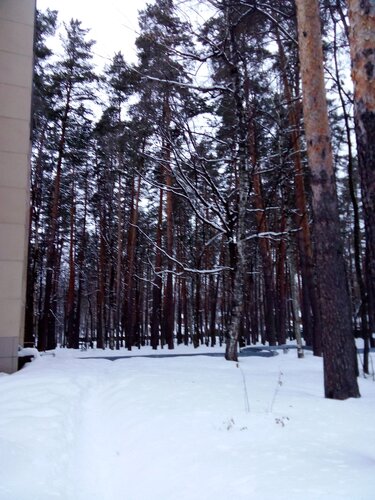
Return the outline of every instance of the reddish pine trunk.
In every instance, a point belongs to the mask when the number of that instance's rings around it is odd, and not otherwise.
[[[41,313],[40,309],[35,315],[35,307],[36,303],[35,299],[36,283],[39,265],[39,272],[41,275],[41,254],[39,246],[39,235],[40,215],[42,199],[42,185],[43,167],[42,158],[44,151],[47,123],[47,119],[41,132],[35,168],[35,173],[30,190],[31,200],[29,222],[29,236],[28,255],[27,280],[25,317],[24,344],[26,347],[35,346],[37,328],[35,324]],[[34,226],[34,233],[32,236],[32,230]]]
[[[101,207],[99,216],[100,218],[99,225],[100,223],[99,250],[98,273],[97,309],[97,348],[104,349],[105,345],[105,289],[106,267],[106,254],[105,231],[105,225],[103,211]]]
[[[278,344],[285,344],[287,335],[286,330],[286,241],[284,237],[282,237],[279,244],[279,249],[277,261],[277,288],[278,318],[277,324],[278,322],[277,340]],[[286,228],[286,217],[285,212],[283,209],[280,227],[280,232],[284,232]]]
[[[75,266],[76,266],[74,253],[75,237],[75,206],[74,181],[73,179],[70,212],[70,232],[69,255],[69,279],[66,303],[66,336],[68,347],[77,349],[79,346],[79,339],[75,337],[74,318],[75,320]],[[73,178],[74,176],[74,170],[73,172]]]
[[[158,221],[156,235],[155,277],[153,283],[152,297],[153,297],[152,303],[151,324],[151,347],[156,350],[159,343],[161,319],[162,282],[161,273],[162,255],[160,250],[162,242],[162,225],[163,203],[163,191],[161,188],[160,190]]]
[[[74,334],[75,338],[79,341],[81,328],[81,318],[82,296],[85,279],[84,264],[85,258],[86,236],[87,203],[88,201],[88,185],[87,178],[86,176],[85,185],[84,203],[83,224],[81,238],[78,254],[77,260],[78,282],[77,298],[76,311],[74,325]]]
[[[163,166],[166,188],[166,251],[169,256],[173,257],[173,195],[171,191],[172,185],[171,162],[171,149],[169,133],[169,129],[171,118],[171,112],[169,104],[169,94],[165,96],[163,115],[165,136],[163,147]],[[167,273],[164,294],[163,323],[165,339],[169,349],[174,349],[174,310],[173,261],[167,258]]]
[[[352,77],[354,84],[354,102],[355,124],[362,198],[366,240],[366,276],[367,302],[371,332],[375,332],[375,34],[375,6],[372,0],[348,0],[350,28],[350,43],[352,66]]]
[[[316,282],[313,264],[313,253],[311,236],[308,217],[308,210],[304,183],[305,179],[302,162],[301,153],[300,128],[296,110],[293,104],[293,97],[291,87],[288,79],[286,67],[286,59],[283,46],[278,33],[276,30],[279,51],[281,72],[283,81],[285,98],[288,104],[288,117],[290,128],[290,136],[293,149],[295,195],[296,207],[297,208],[296,221],[301,230],[297,233],[297,240],[299,252],[300,264],[302,279],[302,317],[304,337],[308,344],[313,344],[314,354],[318,356],[322,355],[320,318],[320,314],[315,283]]]
[[[188,345],[189,343],[190,330],[189,327],[189,316],[188,299],[188,295],[186,279],[184,279],[182,283],[182,298],[183,306],[182,306],[184,318],[184,330],[183,337],[184,345]]]
[[[356,378],[356,355],[354,339],[351,329],[351,308],[346,277],[341,237],[336,188],[333,164],[323,70],[323,60],[318,0],[297,0],[298,35],[303,94],[303,108],[308,157],[312,184],[316,262],[318,278],[319,295],[321,310],[325,392],[326,398],[341,399],[360,396]]]
[[[139,175],[137,187],[135,190],[135,179],[133,178],[132,192],[131,211],[130,224],[128,233],[127,252],[127,271],[126,292],[125,309],[126,313],[125,320],[126,348],[131,350],[134,340],[136,320],[135,316],[136,312],[135,287],[134,279],[135,261],[136,252],[137,230],[139,202],[141,179]]]
[[[52,349],[56,347],[55,328],[55,318],[54,313],[56,309],[53,304],[54,299],[53,292],[56,287],[55,281],[56,281],[55,271],[59,264],[57,258],[58,258],[57,245],[58,218],[60,206],[60,191],[61,185],[62,163],[66,139],[66,131],[70,107],[71,92],[72,88],[70,83],[68,90],[64,113],[61,124],[61,134],[59,144],[55,178],[53,184],[51,210],[47,239],[46,274],[43,311],[39,329],[38,344],[38,349],[43,351],[46,349]]]
[[[116,339],[116,349],[120,349],[121,340],[120,338],[122,333],[121,322],[121,296],[122,274],[122,267],[123,259],[122,255],[123,247],[123,216],[122,193],[122,187],[121,176],[119,173],[118,181],[117,212],[117,257],[116,266],[115,289],[115,314],[114,327]]]

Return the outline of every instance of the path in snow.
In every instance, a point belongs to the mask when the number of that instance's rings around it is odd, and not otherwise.
[[[375,408],[375,384],[369,379],[360,381],[363,398],[344,402],[328,401],[323,398],[321,361],[308,354],[304,360],[298,360],[294,351],[267,359],[259,357],[243,358],[239,367],[220,358],[201,356],[161,359],[137,358],[108,361],[103,359],[73,360],[70,352],[57,352],[56,357],[40,358],[15,375],[0,377],[0,500],[227,500],[231,498],[243,500],[372,500],[375,496],[375,456],[374,452],[375,430],[372,421]]]
[[[94,361],[97,365],[97,371],[92,377],[91,381],[82,397],[78,413],[79,417],[76,428],[75,451],[71,461],[69,474],[71,478],[68,496],[69,500],[97,500],[115,499],[124,488],[127,476],[123,456],[124,452],[130,454],[130,450],[126,450],[126,432],[129,401],[126,395],[126,387],[133,382],[131,377],[116,377],[109,363],[101,361]]]
[[[96,360],[96,372],[80,403],[80,420],[75,440],[75,454],[69,467],[70,487],[67,493],[70,500],[117,500],[121,498],[132,500],[194,500],[200,498],[220,499],[230,497],[233,486],[223,487],[222,472],[224,468],[237,470],[237,464],[231,464],[231,449],[221,438],[228,432],[227,428],[237,425],[231,418],[232,413],[222,414],[222,401],[216,392],[225,394],[233,386],[226,384],[213,391],[214,380],[206,380],[199,371],[190,375],[178,364],[184,361],[172,359],[166,360],[121,360],[114,363]],[[208,478],[202,467],[202,458],[207,455]],[[238,385],[237,396],[242,407],[242,388]],[[212,465],[212,453],[216,454],[217,473]]]

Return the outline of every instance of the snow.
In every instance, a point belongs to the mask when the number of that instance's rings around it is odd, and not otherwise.
[[[359,379],[362,398],[342,402],[323,399],[322,361],[307,352],[304,359],[298,359],[295,350],[269,357],[241,357],[238,365],[217,357],[205,355],[222,349],[202,348],[199,356],[152,358],[149,349],[131,352],[136,357],[113,360],[99,359],[104,355],[119,355],[119,351],[72,351],[58,348],[52,356],[42,355],[15,375],[0,375],[0,500],[226,500],[233,498],[240,500],[320,500],[369,500],[375,498],[375,383],[371,377]],[[164,350],[157,354],[198,353],[190,348],[181,347],[172,352]]]

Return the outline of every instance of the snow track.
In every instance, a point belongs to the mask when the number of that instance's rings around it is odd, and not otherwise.
[[[126,472],[121,465],[121,453],[123,446],[121,439],[124,415],[124,409],[122,403],[127,401],[125,389],[129,383],[129,379],[115,380],[111,375],[113,364],[109,362],[97,362],[99,375],[94,375],[86,393],[82,395],[81,407],[77,415],[78,419],[76,427],[75,453],[71,461],[69,475],[71,479],[69,491],[69,499],[74,500],[103,500],[117,498],[123,487]]]
[[[361,380],[362,399],[339,402],[323,400],[321,361],[308,355],[301,361],[291,353],[269,358],[244,358],[239,368],[219,357],[192,357],[161,359],[136,358],[113,361],[94,359],[80,360],[58,352],[56,357],[40,358],[13,376],[0,376],[0,500],[227,500],[231,498],[239,500],[372,500],[375,496],[375,456],[373,448],[375,430],[371,423],[375,408],[375,384],[370,380]]]

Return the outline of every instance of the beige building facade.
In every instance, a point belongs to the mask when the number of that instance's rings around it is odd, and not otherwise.
[[[30,127],[32,82],[34,21],[36,4],[35,0],[0,0],[0,372],[12,373],[17,370],[18,356],[18,346],[23,344],[27,250],[27,243],[29,208]]]

